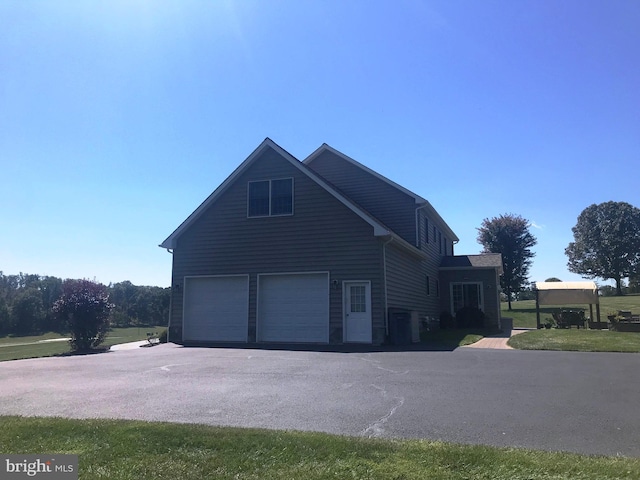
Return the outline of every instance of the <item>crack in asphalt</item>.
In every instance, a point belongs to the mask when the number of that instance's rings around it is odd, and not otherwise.
[[[368,438],[379,437],[383,436],[385,431],[384,425],[398,409],[403,405],[405,400],[404,397],[396,396],[391,398],[397,401],[394,404],[387,413],[370,424],[358,434],[361,436],[367,436]],[[387,390],[379,385],[371,384],[370,386],[380,391],[384,400],[389,396]]]
[[[368,363],[374,367],[381,370],[386,372],[400,375],[404,375],[408,374],[411,370],[405,370],[401,371],[397,370],[394,370],[380,366],[381,361],[358,356],[357,358]]]

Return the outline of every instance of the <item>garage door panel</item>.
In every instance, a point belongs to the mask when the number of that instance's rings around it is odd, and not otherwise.
[[[329,317],[329,297],[328,274],[324,273],[305,274],[260,275],[259,280],[258,321],[258,333],[260,341],[271,342],[328,343]]]
[[[183,336],[184,340],[197,341],[219,341],[246,342],[248,330],[248,276],[225,276],[223,277],[194,277],[185,279],[184,290],[184,317]]]

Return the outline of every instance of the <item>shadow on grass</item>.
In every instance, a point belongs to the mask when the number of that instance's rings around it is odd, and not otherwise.
[[[97,348],[88,350],[70,351],[52,355],[56,357],[61,357],[80,356],[93,355],[105,353],[110,353],[110,346],[102,347],[102,346]]]

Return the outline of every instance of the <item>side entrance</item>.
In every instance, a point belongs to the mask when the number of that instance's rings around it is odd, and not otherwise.
[[[344,343],[372,343],[372,326],[371,303],[371,283],[368,281],[345,281],[343,284],[344,314],[343,324],[344,338]]]

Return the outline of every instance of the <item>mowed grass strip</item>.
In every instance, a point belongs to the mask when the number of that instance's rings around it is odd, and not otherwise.
[[[70,352],[69,342],[64,340],[43,342],[43,340],[62,339],[66,336],[56,333],[50,332],[37,336],[10,336],[0,338],[0,361],[34,358],[62,355]],[[166,327],[157,326],[155,327],[139,327],[115,328],[110,331],[101,347],[105,349],[114,344],[126,343],[141,340],[145,340],[147,337],[146,332],[159,332]]]
[[[421,341],[426,344],[445,349],[453,349],[458,347],[472,344],[477,342],[485,336],[496,332],[489,332],[479,329],[442,329],[429,332],[423,332],[421,335]]]
[[[640,352],[640,333],[577,329],[541,329],[518,334],[509,339],[508,343],[512,348],[527,350],[550,350],[596,352],[631,352],[636,353]]]
[[[40,453],[77,454],[79,458],[79,477],[83,479],[266,479],[444,479],[448,480],[487,479],[497,480],[578,479],[640,479],[640,460],[621,457],[598,457],[573,454],[450,444],[432,441],[364,439],[318,433],[273,431],[177,424],[106,420],[74,420],[55,418],[0,417],[0,450],[4,453]]]

